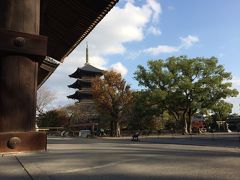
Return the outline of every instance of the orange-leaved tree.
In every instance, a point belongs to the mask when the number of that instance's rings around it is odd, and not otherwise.
[[[132,102],[133,96],[132,97],[132,92],[130,91],[130,87],[122,77],[121,74],[111,70],[112,71],[106,71],[104,72],[102,77],[96,77],[92,82],[92,90],[94,99],[98,108],[99,112],[107,115],[111,117],[111,123],[110,121],[111,127],[111,136],[119,136],[121,135],[120,126],[121,122],[128,111]]]

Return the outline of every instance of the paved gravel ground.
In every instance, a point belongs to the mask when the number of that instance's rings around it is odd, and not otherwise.
[[[72,138],[58,138],[48,138],[49,143],[47,152],[26,154],[22,154],[0,157],[0,180],[16,179],[19,180],[26,179],[35,180],[39,179],[48,180],[76,180],[74,179],[99,180],[103,179],[112,180],[129,180],[134,179],[139,180],[150,179],[154,180],[165,179],[187,179],[191,180],[200,179],[219,179],[240,180],[240,148],[236,146],[224,146],[215,145],[209,141],[205,144],[194,141],[196,143],[186,143],[190,139],[180,142],[175,138],[165,138],[163,143],[161,138],[145,138],[138,142],[133,142],[128,139],[94,139]]]

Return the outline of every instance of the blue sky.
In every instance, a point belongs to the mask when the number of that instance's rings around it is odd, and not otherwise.
[[[240,73],[239,69],[240,49],[240,23],[238,22],[240,18],[240,0],[149,0],[118,0],[120,1],[107,15],[78,47],[66,58],[64,62],[49,79],[44,86],[55,92],[56,96],[56,100],[51,107],[58,107],[75,102],[65,97],[75,91],[70,89],[66,86],[75,81],[67,76],[75,71],[77,67],[83,66],[85,59],[85,44],[88,40],[89,47],[90,63],[100,68],[108,69],[112,68],[122,73],[127,81],[131,85],[133,89],[139,89],[137,82],[132,78],[138,64],[146,65],[147,61],[151,59],[165,59],[170,56],[186,55],[190,57],[208,57],[215,56],[219,58],[219,64],[223,64],[228,72],[232,72],[233,78],[232,82],[234,87],[240,90]],[[227,100],[234,104],[234,112],[239,112],[240,97],[232,98]]]

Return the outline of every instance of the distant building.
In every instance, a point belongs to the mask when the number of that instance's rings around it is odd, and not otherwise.
[[[99,114],[97,113],[95,104],[93,100],[93,97],[91,87],[92,81],[95,77],[104,75],[103,74],[103,70],[97,68],[91,65],[90,64],[88,58],[88,45],[86,48],[86,62],[84,66],[80,68],[76,68],[78,69],[72,74],[68,76],[77,80],[72,84],[67,87],[76,89],[76,92],[73,94],[66,97],[76,100],[77,100],[76,106],[78,106],[79,107],[80,115],[77,119],[71,119],[70,122],[70,128],[77,130],[86,129],[90,129],[94,131],[95,126],[98,125]]]

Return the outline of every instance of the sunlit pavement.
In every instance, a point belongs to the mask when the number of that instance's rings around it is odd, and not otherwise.
[[[183,137],[165,138],[143,138],[138,142],[132,142],[129,138],[125,139],[94,139],[72,138],[58,138],[48,138],[49,143],[47,152],[26,154],[19,154],[16,156],[4,156],[0,158],[0,180],[23,179],[63,180],[80,179],[84,179],[97,180],[101,179],[116,180],[123,180],[134,179],[138,180],[149,179],[157,180],[162,179],[220,179],[239,180],[240,176],[240,148],[234,145],[228,146],[224,146],[223,141],[219,145],[217,140],[210,140],[203,144],[202,141],[194,141]],[[186,143],[187,142],[192,142],[192,144]]]

